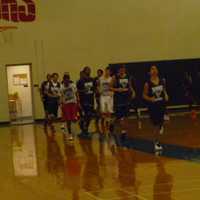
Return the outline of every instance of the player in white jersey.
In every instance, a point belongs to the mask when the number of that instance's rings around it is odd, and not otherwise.
[[[108,128],[110,124],[109,123],[111,116],[111,115],[113,112],[113,93],[111,89],[112,89],[112,78],[110,75],[110,69],[111,68],[107,67],[103,76],[99,79],[98,88],[100,95],[100,104],[101,120],[101,124],[102,132],[105,132],[106,130],[106,128]]]
[[[70,76],[68,75],[64,75],[63,82],[61,86],[61,99],[62,107],[63,119],[66,123],[68,131],[69,136],[69,140],[73,140],[73,138],[71,130],[71,124],[72,122],[76,122],[78,119],[78,98],[76,86],[70,79]]]

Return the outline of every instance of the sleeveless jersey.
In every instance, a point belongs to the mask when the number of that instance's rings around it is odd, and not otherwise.
[[[72,81],[69,85],[70,86],[65,86],[63,83],[61,87],[61,91],[63,102],[64,104],[73,103],[77,103],[76,92],[77,90],[75,84],[74,85]]]
[[[164,99],[165,95],[164,91],[165,89],[165,83],[161,80],[160,80],[158,85],[154,84],[153,82],[149,80],[148,82],[149,88],[149,95],[150,97],[154,97],[155,98],[155,102],[160,102],[165,100],[165,97]]]
[[[99,83],[100,93],[102,96],[112,96],[112,93],[110,85],[111,85],[112,79],[111,77],[105,78],[106,77],[102,77],[99,79]]]
[[[79,92],[80,98],[80,102],[81,104],[93,106],[94,102],[94,100],[95,86],[94,79],[89,77],[90,78],[85,78],[80,80],[77,86]]]
[[[119,92],[121,93],[116,92],[117,94],[127,96],[125,95],[129,95],[130,89],[130,79],[128,75],[127,75],[124,77],[117,76],[116,79],[116,86],[114,87],[119,88],[128,89],[128,91],[124,92]]]

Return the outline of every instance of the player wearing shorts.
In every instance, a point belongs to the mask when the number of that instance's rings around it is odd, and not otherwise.
[[[94,110],[94,102],[95,86],[94,79],[90,77],[91,71],[90,67],[85,67],[83,70],[82,78],[79,81],[77,85],[78,92],[80,101],[81,113],[80,126],[82,133],[81,132],[80,136],[87,136],[89,135],[88,130],[91,120],[94,115],[95,111]]]
[[[59,79],[59,75],[57,73],[53,73],[52,75],[52,79],[46,86],[45,93],[47,96],[47,109],[48,123],[54,133],[55,130],[53,124],[54,120],[58,117],[58,111],[60,99],[60,88],[61,86],[58,80]]]
[[[98,90],[100,95],[100,104],[101,122],[101,129],[104,134],[106,130],[107,127],[107,131],[110,124],[111,115],[113,112],[113,100],[112,83],[112,78],[110,75],[110,69],[108,66],[105,70],[104,74],[99,80],[98,86]]]
[[[61,86],[61,101],[62,107],[63,119],[66,123],[67,128],[69,136],[69,140],[73,140],[73,134],[72,136],[71,126],[72,122],[76,122],[78,119],[78,99],[76,85],[70,80],[70,76],[68,75],[64,75],[63,82]]]
[[[167,102],[169,98],[165,87],[166,86],[162,79],[160,79],[159,74],[158,68],[156,66],[152,66],[150,70],[150,78],[145,84],[143,93],[143,97],[147,102],[147,104],[151,120],[155,128],[155,134],[157,135],[158,130],[161,135],[162,135],[164,131],[164,116],[166,108],[166,102]],[[157,139],[156,138],[155,145],[155,151],[158,150],[162,150],[162,147]]]
[[[130,104],[130,96],[134,97],[135,96],[135,92],[132,86],[131,79],[127,73],[124,65],[123,65],[121,66],[120,67],[119,72],[113,79],[113,83],[114,99],[114,103],[115,113],[117,120],[121,120],[120,121],[123,125],[123,120],[128,116]],[[122,127],[122,134],[125,134],[126,132]]]

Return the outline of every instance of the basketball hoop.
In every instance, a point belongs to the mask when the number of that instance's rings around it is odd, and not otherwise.
[[[19,27],[13,26],[0,26],[0,32],[1,32],[12,29],[17,29]]]

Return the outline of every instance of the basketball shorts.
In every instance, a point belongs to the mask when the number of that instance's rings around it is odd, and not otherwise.
[[[101,96],[100,99],[100,109],[101,113],[113,113],[113,96]]]
[[[67,121],[77,121],[78,119],[78,107],[76,103],[67,103],[69,104],[64,104],[62,107],[63,119]]]

